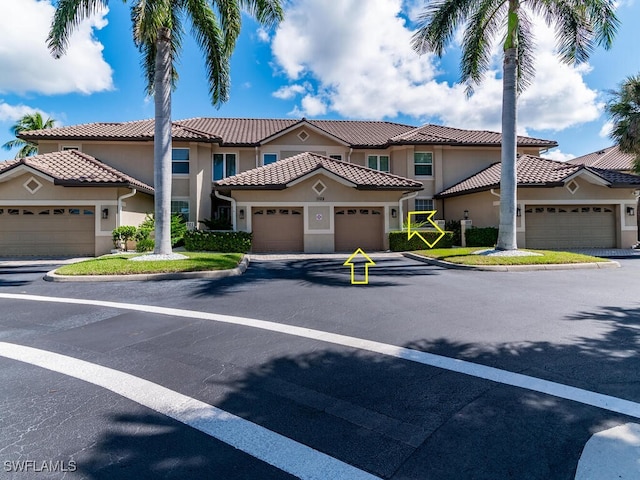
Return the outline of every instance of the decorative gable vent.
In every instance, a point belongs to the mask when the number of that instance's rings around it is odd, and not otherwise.
[[[308,139],[310,135],[305,131],[303,130],[297,135],[299,139],[303,142],[304,142]]]
[[[572,194],[576,194],[574,193],[579,189],[579,185],[575,180],[571,180],[571,181],[567,183],[566,187],[568,191]]]
[[[313,185],[312,189],[318,194],[316,195],[321,195],[326,189],[327,188],[325,184],[320,180],[319,180]]]
[[[43,185],[37,180],[33,177],[32,177],[23,184],[24,188],[28,190],[31,194],[35,194]]]

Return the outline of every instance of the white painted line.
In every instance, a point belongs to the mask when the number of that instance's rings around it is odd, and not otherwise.
[[[196,311],[155,306],[82,299],[64,298],[19,294],[0,293],[0,298],[19,300],[97,306],[189,318],[213,321],[256,328],[345,346],[377,353],[472,376],[500,383],[546,394],[634,417],[640,419],[640,404],[635,402],[521,374],[511,372],[462,360],[364,339],[322,331],[261,320]]]
[[[102,387],[205,433],[250,455],[302,479],[316,480],[335,479],[379,480],[377,477],[286,437],[220,409],[151,382],[123,372],[67,356],[39,349],[4,342],[0,342],[0,356],[12,359],[40,367],[79,379]]]
[[[595,434],[588,440],[578,463],[575,480],[637,480],[640,476],[640,425],[633,423],[627,423]]]

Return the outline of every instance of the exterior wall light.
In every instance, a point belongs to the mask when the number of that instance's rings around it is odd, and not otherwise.
[[[467,220],[469,217],[469,212],[468,210],[464,210],[463,215],[464,215],[464,219]]]
[[[635,211],[634,207],[628,206],[626,208],[626,212],[628,216],[633,216],[635,215]]]
[[[516,215],[517,217],[521,217],[521,209],[518,207],[516,210]]]
[[[239,212],[239,219],[244,220],[245,216],[245,211],[244,209],[240,209]]]
[[[394,208],[391,209],[391,214],[392,218],[397,218],[397,210]]]
[[[108,219],[109,215],[109,209],[107,208],[103,208],[102,211],[102,219]]]

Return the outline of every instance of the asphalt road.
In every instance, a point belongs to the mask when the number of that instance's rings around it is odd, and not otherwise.
[[[620,269],[492,273],[445,270],[403,258],[383,257],[369,271],[369,285],[351,285],[349,271],[338,258],[253,262],[243,276],[216,280],[96,283],[48,283],[41,277],[52,265],[0,266],[0,478],[105,478],[275,479],[305,476],[319,478],[355,478],[340,467],[392,479],[574,479],[585,444],[596,433],[627,423],[640,423],[636,415],[590,405],[589,392],[640,403],[640,359],[637,352],[640,331],[639,260],[622,260]],[[209,424],[184,409],[174,414],[163,392],[196,400],[248,421],[231,431],[232,441],[208,432]],[[41,366],[2,353],[15,344],[71,357],[69,370],[62,373],[63,357],[45,357]],[[415,350],[461,361],[469,373],[456,372],[456,362],[433,365],[439,358],[417,354],[412,361],[400,357]],[[574,399],[539,391],[536,378],[560,391],[562,386],[576,387]],[[110,369],[89,374],[88,382],[74,359]],[[508,383],[513,373],[523,375],[517,387]],[[73,304],[64,299],[86,299],[88,304]],[[241,317],[231,324],[220,314]],[[263,320],[265,324],[251,324],[243,319]],[[486,379],[494,370],[500,378]],[[174,310],[151,311],[152,306]]]

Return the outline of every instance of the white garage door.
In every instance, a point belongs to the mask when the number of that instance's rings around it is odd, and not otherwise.
[[[95,256],[95,207],[4,207],[0,205],[0,255],[9,256],[41,255],[46,256],[68,255]]]
[[[378,251],[383,249],[384,216],[384,208],[380,207],[335,207],[335,250],[339,252],[343,251],[348,252],[352,252],[359,248],[365,251]]]
[[[616,233],[615,206],[611,205],[560,205],[556,206],[527,206],[525,210],[526,248],[546,248],[557,249],[580,248],[612,248],[616,246]]]
[[[252,252],[302,252],[304,248],[303,223],[303,208],[279,207],[261,207],[252,209],[252,230],[253,234],[252,247]]]

